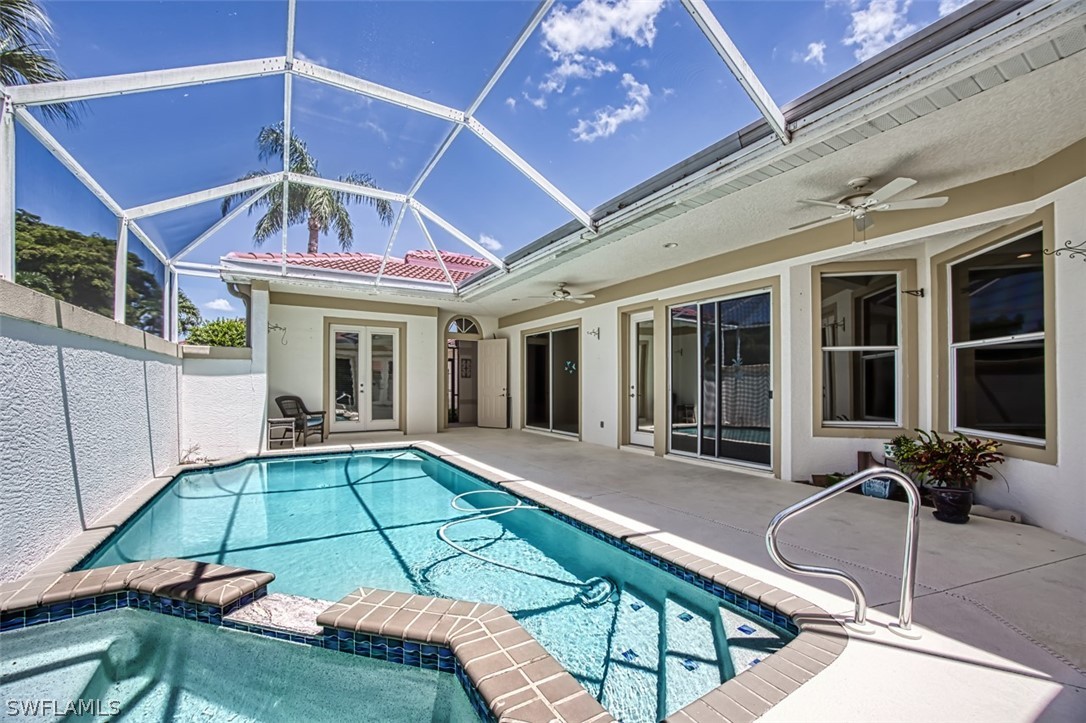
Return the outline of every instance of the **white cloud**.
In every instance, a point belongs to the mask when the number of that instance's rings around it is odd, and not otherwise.
[[[577,53],[572,55],[564,56],[556,59],[557,64],[546,76],[538,88],[544,93],[563,92],[569,78],[587,79],[599,77],[606,73],[612,73],[617,71],[615,64],[593,57]]]
[[[806,53],[802,54],[798,52],[793,54],[793,61],[814,65],[823,68],[826,66],[824,55],[826,47],[825,41],[817,41],[808,44]]]
[[[570,79],[589,80],[620,71],[616,64],[596,56],[598,52],[605,51],[621,41],[642,47],[651,47],[657,34],[655,20],[664,7],[666,0],[582,0],[574,6],[557,5],[542,23],[542,46],[555,64],[538,85],[539,97],[532,98],[525,94],[525,98],[538,108],[546,108],[545,98],[548,94],[565,92]],[[641,60],[642,67],[647,67],[648,61]]]
[[[938,10],[940,17],[945,16],[957,10],[973,0],[940,0]]]
[[[515,110],[517,103],[516,99],[512,97],[507,97],[504,102],[511,110]]]
[[[497,251],[502,248],[502,244],[495,238],[483,232],[478,239],[478,243],[485,248],[491,251]]]
[[[617,40],[629,40],[642,47],[651,47],[656,35],[655,19],[665,5],[665,0],[584,0],[570,9],[559,4],[542,23],[544,45],[557,61],[559,57],[610,48]]]
[[[543,96],[535,97],[530,96],[527,92],[522,93],[525,100],[538,109],[546,109],[547,105],[546,99]]]
[[[361,124],[363,128],[371,131],[380,137],[382,141],[387,143],[389,139],[388,134],[383,127],[374,121],[370,120]]]
[[[851,23],[842,42],[847,46],[857,46],[854,53],[858,60],[863,61],[877,54],[916,31],[917,26],[907,21],[907,14],[912,0],[849,0]]]
[[[209,310],[227,312],[234,311],[235,308],[230,301],[224,298],[218,298],[203,304],[204,308]]]
[[[641,120],[648,115],[651,90],[647,84],[640,83],[629,72],[622,75],[621,85],[626,89],[627,103],[617,109],[610,106],[595,111],[594,119],[580,119],[573,131],[576,141],[592,142],[600,138],[605,138],[614,134],[622,124],[635,120]]]

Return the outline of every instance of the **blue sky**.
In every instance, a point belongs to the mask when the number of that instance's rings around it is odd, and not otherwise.
[[[588,210],[758,118],[758,113],[677,0],[581,0],[557,3],[480,108],[476,116],[577,203]],[[282,117],[283,81],[274,77],[89,101],[79,127],[51,126],[53,133],[123,206],[132,206],[232,181],[247,171],[260,168],[254,143],[259,128]],[[532,2],[463,2],[298,0],[295,50],[301,58],[462,109],[472,101],[534,10]],[[56,32],[55,54],[71,77],[85,77],[279,55],[285,53],[286,2],[45,0]],[[961,0],[710,1],[715,13],[777,102],[784,104],[964,4]],[[319,160],[322,176],[368,171],[384,189],[405,192],[450,128],[448,123],[303,79],[295,79],[292,109],[295,129]],[[469,235],[504,255],[571,219],[565,211],[470,133],[462,133],[417,197]],[[18,140],[17,204],[53,223],[115,236],[113,217],[23,132]],[[221,216],[217,201],[142,221],[143,226],[163,247],[175,252]],[[254,218],[241,217],[187,259],[212,263],[230,250],[251,250]],[[182,285],[207,315],[229,314],[235,302],[216,280],[185,279]],[[355,250],[382,253],[390,235],[367,207],[354,208]],[[426,242],[409,214],[393,249],[397,256]],[[305,250],[306,230],[301,226],[289,229],[289,250]],[[443,249],[467,249],[431,224],[434,239]],[[322,250],[336,250],[335,239],[322,239]]]

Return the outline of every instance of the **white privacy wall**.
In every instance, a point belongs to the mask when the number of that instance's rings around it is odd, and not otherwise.
[[[233,455],[259,451],[263,444],[267,386],[268,290],[264,289],[251,289],[251,353],[248,358],[216,358],[185,355],[183,368],[181,416],[181,453],[194,460],[200,458],[219,459]]]
[[[66,540],[87,528],[142,484],[178,461],[178,393],[180,366],[175,347],[159,342],[156,346],[173,349],[172,355],[82,334],[52,325],[0,315],[0,506],[0,581],[22,576]],[[2,312],[14,311],[6,305],[18,297],[21,301],[32,300],[45,310],[58,302],[5,283]],[[62,303],[62,322],[91,313]],[[126,338],[143,339],[142,332],[120,327]],[[96,325],[114,325],[112,321],[97,317]]]

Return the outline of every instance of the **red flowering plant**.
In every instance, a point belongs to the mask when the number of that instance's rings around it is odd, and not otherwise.
[[[979,478],[990,480],[994,477],[986,468],[1005,461],[1004,455],[998,451],[1002,443],[989,439],[971,438],[959,432],[952,438],[941,437],[936,431],[927,432],[917,428],[918,439],[914,439],[902,436],[893,440],[896,461],[902,469],[927,482],[928,486],[972,490]]]

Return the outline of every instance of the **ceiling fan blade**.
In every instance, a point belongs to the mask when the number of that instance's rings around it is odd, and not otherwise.
[[[834,202],[810,199],[800,199],[800,203],[803,203],[809,205],[821,206],[844,210],[850,208],[845,204]]]
[[[847,217],[850,214],[844,213],[840,214],[835,214],[831,216],[820,219],[795,226],[788,230],[793,231],[811,228],[830,223]]]
[[[891,211],[930,208],[937,208],[947,204],[949,197],[932,197],[927,198],[886,203],[880,204],[869,210],[876,211]]]
[[[572,297],[578,299],[593,299],[597,297],[593,294],[577,294]]]
[[[879,189],[873,192],[866,200],[864,205],[870,206],[877,205],[888,200],[906,190],[918,182],[912,178],[899,177],[888,183]]]
[[[532,299],[542,299],[559,300],[554,297],[550,295],[544,296],[527,296],[521,298]]]
[[[579,305],[581,305],[585,303],[585,301],[579,298],[574,297],[570,297],[565,300]]]
[[[861,215],[857,215],[854,219],[854,225],[857,232],[863,232],[875,224],[868,214],[863,214]]]

